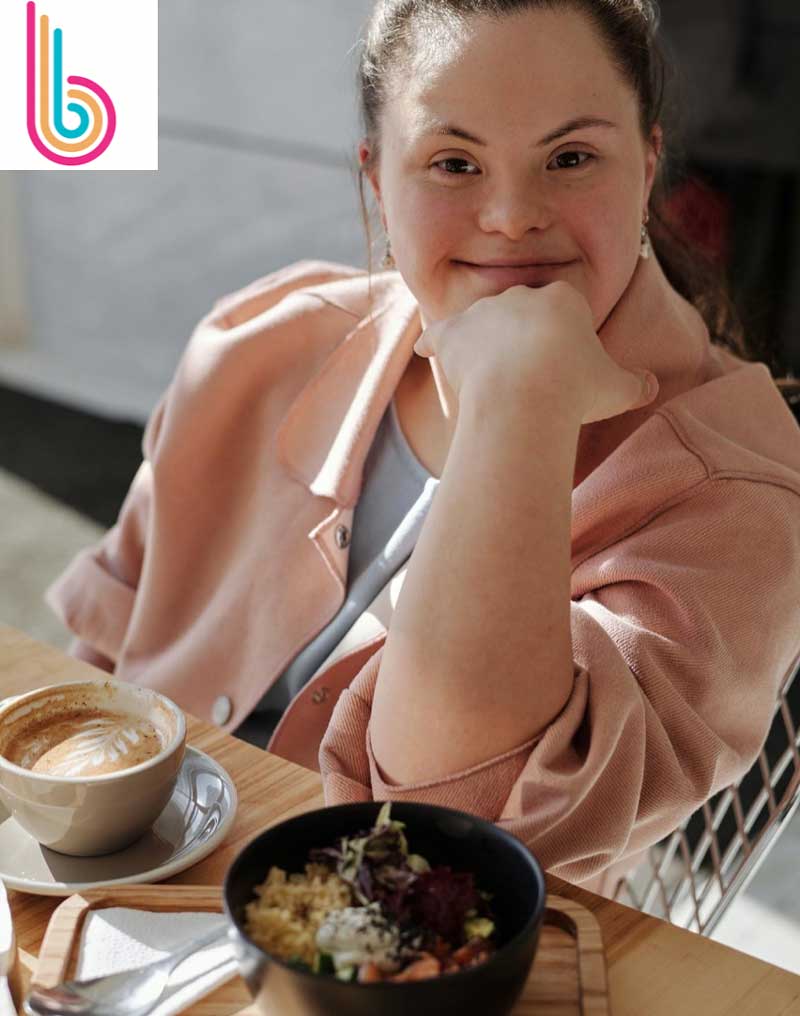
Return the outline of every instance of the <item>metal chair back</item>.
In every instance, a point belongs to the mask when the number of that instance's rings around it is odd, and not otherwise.
[[[635,870],[619,880],[612,895],[614,899],[709,937],[737,895],[743,892],[790,821],[800,802],[800,680],[795,680],[800,669],[799,655],[781,683],[770,730],[757,760],[740,781],[713,796],[666,838],[653,846]],[[793,377],[776,378],[777,387],[800,424],[800,380]]]
[[[796,680],[800,667],[800,655],[791,667],[780,688],[768,737],[753,766],[740,781],[715,794],[669,836],[649,849],[644,861],[630,874],[618,880],[613,899],[709,937],[735,897],[745,889],[788,824],[800,801],[800,680]]]

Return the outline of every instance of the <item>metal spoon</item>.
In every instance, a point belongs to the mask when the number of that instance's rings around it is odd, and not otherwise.
[[[160,999],[172,972],[179,963],[203,948],[228,936],[228,925],[218,925],[204,936],[194,939],[178,950],[160,960],[126,971],[85,980],[74,980],[49,988],[34,985],[24,1004],[25,1012],[34,1016],[117,1016],[142,1016],[151,1011]]]

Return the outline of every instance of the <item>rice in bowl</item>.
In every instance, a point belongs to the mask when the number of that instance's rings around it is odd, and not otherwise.
[[[305,865],[305,873],[288,875],[284,870],[273,866],[264,882],[255,888],[257,899],[246,905],[245,927],[248,935],[264,951],[288,961],[298,960],[311,965],[317,952],[316,939],[317,931],[329,913],[349,906],[351,901],[351,889],[337,874],[322,864],[310,863]]]

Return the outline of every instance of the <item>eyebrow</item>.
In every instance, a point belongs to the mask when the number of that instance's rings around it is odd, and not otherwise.
[[[588,128],[599,127],[617,129],[618,125],[613,122],[600,117],[588,116],[583,116],[571,119],[547,134],[537,142],[537,147],[543,147],[575,131]],[[473,134],[453,124],[435,121],[428,134],[455,136],[485,147],[488,143]]]

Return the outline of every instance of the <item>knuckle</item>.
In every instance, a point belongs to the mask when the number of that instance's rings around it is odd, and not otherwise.
[[[575,300],[579,295],[575,287],[565,280],[556,280],[547,287],[550,296],[560,302],[564,301]]]

